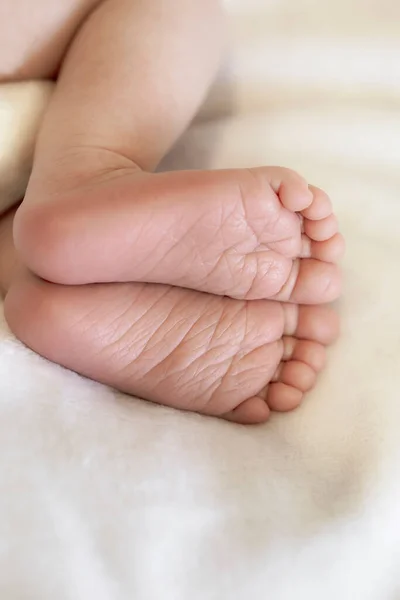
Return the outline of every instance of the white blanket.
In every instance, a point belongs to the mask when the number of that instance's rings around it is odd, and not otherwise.
[[[248,428],[159,407],[121,395],[51,364],[26,349],[13,338],[2,321],[0,331],[0,598],[7,600],[130,600],[293,600],[397,600],[400,596],[400,437],[400,312],[399,308],[400,208],[400,4],[394,0],[334,0],[229,0],[233,36],[231,57],[200,117],[164,164],[164,168],[249,166],[259,164],[280,164],[298,169],[314,183],[328,189],[333,199],[349,244],[345,268],[345,292],[339,308],[343,321],[343,336],[330,353],[328,367],[301,409],[289,415],[275,416],[265,426]],[[35,84],[28,88],[0,89],[0,164],[2,201],[7,203],[25,181],[14,177],[21,166],[10,159],[21,151],[21,130],[12,125],[15,111],[30,110],[39,116],[42,89]]]

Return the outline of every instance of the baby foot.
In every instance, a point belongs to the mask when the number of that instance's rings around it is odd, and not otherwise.
[[[325,346],[336,338],[338,331],[337,317],[330,308],[322,306],[301,306],[265,300],[243,301],[161,285],[147,284],[107,284],[80,286],[58,286],[26,274],[24,279],[13,285],[6,299],[6,317],[13,331],[28,346],[49,359],[86,376],[124,391],[164,405],[220,417],[242,424],[260,423],[267,420],[271,410],[288,411],[298,406],[306,392],[313,387],[325,360]]]
[[[15,237],[20,254],[30,269],[45,279],[58,283],[71,284],[130,281],[163,283],[241,299],[270,299],[308,304],[318,304],[334,300],[340,293],[340,273],[336,263],[343,251],[343,242],[328,196],[292,171],[281,168],[263,168],[238,170],[150,174],[125,167],[89,182],[69,184],[70,191],[45,201],[34,201],[30,191],[16,218]]]

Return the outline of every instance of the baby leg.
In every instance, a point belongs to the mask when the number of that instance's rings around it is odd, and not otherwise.
[[[310,303],[328,302],[339,295],[340,277],[335,263],[343,246],[328,198],[290,170],[270,169],[154,174],[143,172],[153,169],[193,116],[218,66],[223,40],[222,14],[215,0],[198,3],[177,0],[167,4],[158,0],[136,1],[116,0],[101,5],[91,14],[74,41],[65,62],[39,138],[34,168],[27,194],[16,219],[15,238],[19,252],[30,269],[49,281],[74,284],[108,281],[143,281],[177,285],[237,298],[270,298]],[[305,237],[296,212],[303,212]]]
[[[124,231],[112,226],[114,238],[139,237],[132,227],[150,199],[169,204],[174,223],[187,218],[204,176],[207,195],[216,200],[222,195],[227,213],[232,213],[230,190],[235,190],[234,205],[244,174],[236,172],[189,174],[189,186],[183,174],[169,174],[159,185],[160,177],[142,171],[151,171],[193,115],[216,69],[221,37],[218,26],[220,18],[216,3],[174,2],[177,13],[165,10],[162,2],[115,2],[103,3],[88,19],[73,43],[40,136],[33,175],[15,227],[16,239],[21,255],[32,270],[46,277],[46,264],[59,254],[49,280],[62,281],[71,248],[99,220],[110,225],[110,218],[119,208],[118,221],[128,225]],[[119,388],[165,404],[221,416],[240,422],[264,422],[270,409],[283,410],[294,408],[312,385],[324,359],[324,346],[337,336],[337,321],[330,310],[268,302],[244,302],[164,286],[134,284],[61,286],[42,281],[26,273],[13,284],[6,300],[6,314],[12,330],[28,345],[45,356],[79,372]],[[289,172],[263,170],[254,177],[263,181],[271,221],[279,230],[278,236],[261,243],[272,246],[265,249],[291,259],[294,255],[309,256],[326,268],[322,287],[335,291],[330,297],[338,295],[337,271],[329,262],[337,251],[323,245],[327,234],[331,246],[337,235],[327,199],[313,188],[310,195],[302,179]],[[66,274],[77,283],[95,281],[109,253],[112,259],[110,281],[120,279],[125,247],[108,247],[104,253],[98,231],[72,258],[75,264],[86,257],[78,254],[89,247],[93,260],[83,278],[80,269]],[[258,213],[263,194],[253,206],[246,187],[242,202],[262,222],[265,215]],[[153,218],[161,233],[165,235],[165,213],[153,209]],[[301,242],[302,219],[307,238],[299,251],[292,248]],[[126,267],[125,278],[131,277],[132,254]],[[214,227],[221,207],[220,203],[210,220]],[[201,288],[198,276],[189,286]],[[84,230],[75,230],[82,216]],[[146,251],[147,238],[144,228],[142,240]],[[203,38],[207,38],[206,53],[202,49]],[[289,249],[280,249],[289,238]],[[251,228],[244,230],[244,244]],[[207,291],[222,293],[211,285]],[[121,190],[127,179],[129,190]],[[178,195],[178,205],[170,202]],[[140,207],[130,214],[130,206]],[[187,205],[181,200],[187,194]]]

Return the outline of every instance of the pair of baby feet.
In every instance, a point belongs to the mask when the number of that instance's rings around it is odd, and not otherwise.
[[[83,375],[154,402],[247,424],[265,422],[272,411],[287,411],[299,406],[304,394],[313,387],[325,361],[326,347],[338,336],[338,318],[328,304],[339,296],[342,283],[338,263],[345,246],[328,196],[289,169],[269,167],[255,169],[147,174],[129,167],[72,188],[62,196],[35,204],[23,203],[14,223],[15,241],[22,259],[39,278],[26,274],[11,287],[6,300],[6,317],[17,336],[38,353]]]

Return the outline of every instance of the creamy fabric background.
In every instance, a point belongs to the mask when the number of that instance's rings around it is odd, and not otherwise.
[[[288,416],[276,416],[265,426],[250,429],[170,410],[129,398],[52,365],[21,346],[1,323],[0,328],[0,597],[6,599],[112,600],[289,599],[395,600],[400,598],[400,363],[399,259],[400,255],[400,4],[395,0],[335,0],[229,0],[233,43],[232,54],[199,118],[162,167],[166,168],[247,166],[257,164],[281,164],[295,168],[331,192],[349,244],[345,262],[345,296],[339,307],[343,320],[343,334],[318,385],[300,410]],[[49,91],[36,85],[0,88],[0,158],[2,203],[9,203],[25,183],[30,144],[23,128],[40,116],[42,101]]]

